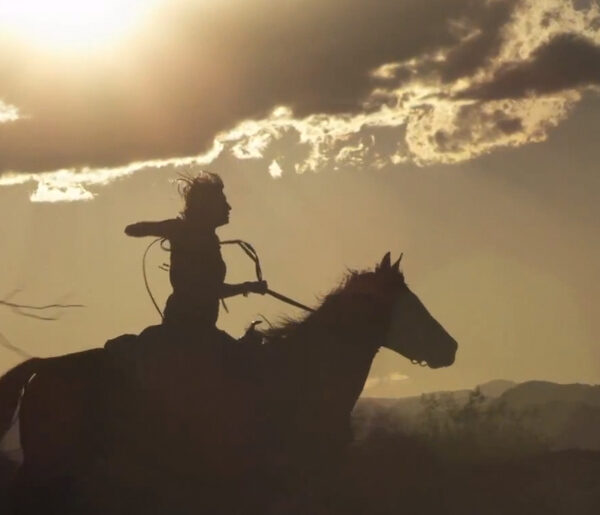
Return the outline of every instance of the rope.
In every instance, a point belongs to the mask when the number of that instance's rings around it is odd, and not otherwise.
[[[144,282],[147,292],[156,310],[161,318],[162,320],[164,316],[157,303],[151,291],[148,280],[147,276],[146,267],[146,261],[147,255],[152,246],[161,241],[161,248],[163,243],[165,240],[165,238],[157,238],[148,245],[143,255],[142,264],[142,270]]]
[[[239,245],[242,249],[253,261],[255,265],[255,271],[258,281],[262,281],[263,277],[261,268],[259,258],[257,253],[251,244],[242,240],[237,239],[235,240],[227,240],[219,242],[222,245],[235,244]]]
[[[270,289],[267,289],[266,293],[275,298],[283,302],[287,303],[291,305],[305,310],[309,312],[315,312],[315,310],[292,299],[286,296],[274,291]]]
[[[255,264],[255,271],[258,281],[263,281],[263,276],[259,258],[257,253],[253,246],[249,243],[239,239],[221,241],[219,245],[237,244]],[[161,242],[161,249],[168,250],[164,245],[166,238],[157,238],[148,245],[143,255],[142,264],[142,269],[145,287],[152,302],[156,310],[163,319],[164,316],[157,303],[151,291],[148,280],[146,270],[146,259],[149,251],[157,242]],[[288,297],[268,288],[265,293],[281,301],[309,312],[314,312],[315,310]],[[222,304],[227,313],[229,312],[223,299],[221,299]],[[166,268],[158,267],[164,270]]]
[[[252,245],[242,240],[227,240],[220,242],[222,245],[231,244],[238,244],[247,255],[254,261],[256,274],[258,281],[263,281],[263,276],[258,255]],[[288,297],[270,289],[267,289],[265,293],[281,301],[309,312],[314,312],[315,310]]]

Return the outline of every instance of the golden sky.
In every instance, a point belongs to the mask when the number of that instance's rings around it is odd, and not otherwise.
[[[494,378],[600,382],[600,325],[593,307],[600,292],[598,137],[600,133],[600,7],[596,1],[534,0],[454,0],[378,2],[351,0],[269,2],[244,0],[155,2],[104,3],[26,2],[0,8],[5,30],[0,31],[0,191],[3,249],[0,297],[21,289],[15,299],[35,303],[59,300],[85,303],[87,308],[66,313],[58,322],[43,323],[0,310],[0,333],[31,354],[52,355],[101,345],[106,339],[157,321],[143,288],[140,266],[145,243],[125,238],[121,229],[133,221],[174,216],[181,206],[170,180],[180,171],[207,168],[222,174],[233,210],[230,224],[219,235],[248,239],[259,249],[266,277],[274,289],[309,303],[335,285],[347,267],[372,267],[387,250],[403,253],[407,282],[460,344],[456,365],[446,370],[423,370],[386,351],[377,356],[367,394],[396,395],[467,386]],[[295,310],[263,297],[230,301],[230,314],[222,313],[219,325],[237,335],[258,312],[272,319]],[[251,279],[252,268],[240,251],[225,250],[229,281]],[[157,251],[151,257],[151,281],[161,300],[168,294],[167,277],[154,266],[167,259]],[[0,348],[0,369],[14,365],[20,357]]]

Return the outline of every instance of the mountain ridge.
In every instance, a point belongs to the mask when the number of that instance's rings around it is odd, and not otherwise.
[[[483,383],[470,390],[443,391],[402,398],[360,398],[352,415],[359,435],[380,423],[388,427],[405,428],[408,432],[416,429],[421,422],[427,411],[438,404],[447,409],[446,416],[451,416],[451,411],[463,407],[472,400],[475,392],[482,409],[491,409],[510,417],[517,417],[522,427],[540,436],[552,450],[580,449],[600,451],[600,385],[577,383],[562,384],[540,380],[532,380],[519,383],[507,380],[499,379]]]

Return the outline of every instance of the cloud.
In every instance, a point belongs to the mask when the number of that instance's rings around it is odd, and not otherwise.
[[[49,56],[38,56],[4,45],[2,55],[8,63],[4,71],[0,94],[32,116],[3,132],[0,142],[0,170],[33,172],[70,167],[97,167],[120,166],[130,162],[196,155],[209,149],[216,134],[231,128],[243,119],[259,119],[280,104],[290,107],[299,118],[318,113],[357,113],[373,87],[368,71],[387,62],[404,59],[456,43],[460,37],[447,27],[448,18],[485,12],[477,0],[433,0],[429,2],[377,2],[376,7],[361,0],[294,0],[274,3],[269,0],[234,0],[226,2],[168,3],[144,39],[123,47],[119,55],[87,62],[49,60]],[[426,21],[424,30],[414,31],[414,20]]]
[[[385,376],[379,377],[369,377],[366,381],[363,389],[368,390],[377,387],[377,386],[388,385],[398,382],[407,381],[405,380],[410,379],[406,375],[398,373],[392,373]]]
[[[46,62],[20,48],[6,45],[0,49],[7,64],[0,97],[28,115],[0,125],[0,186],[35,180],[38,185],[33,200],[92,198],[94,188],[148,167],[205,165],[226,151],[241,159],[265,159],[265,170],[273,174],[362,167],[382,168],[411,162],[423,167],[435,163],[458,163],[501,148],[543,141],[550,130],[566,118],[587,87],[597,83],[597,56],[600,43],[600,9],[596,3],[564,0],[431,0],[427,2],[365,2],[361,0],[293,0],[275,3],[265,0],[232,0],[228,2],[168,2],[145,36],[123,47],[118,56],[86,62]]]
[[[0,124],[10,122],[17,121],[20,117],[19,109],[15,106],[7,104],[0,99]]]
[[[273,160],[269,166],[268,171],[269,169],[269,174],[274,178],[279,178],[281,177],[283,172],[277,160]]]
[[[403,61],[387,62],[371,70],[372,87],[359,112],[334,113],[300,117],[290,111],[285,129],[297,132],[301,142],[308,143],[310,149],[305,158],[294,165],[296,171],[373,166],[377,168],[411,162],[421,166],[459,163],[507,146],[515,147],[546,140],[550,130],[566,119],[586,88],[596,83],[599,70],[597,56],[600,39],[600,10],[595,3],[585,4],[548,0],[544,2],[482,2],[488,8],[473,17],[466,15],[448,18],[448,31],[456,37],[455,44],[424,52]],[[252,140],[264,142],[284,132],[281,120],[275,121],[270,116],[252,122]],[[512,94],[482,94],[505,90],[512,87]],[[247,139],[240,138],[242,147]]]
[[[213,161],[222,150],[222,146],[217,140],[211,150],[202,155],[192,157],[138,162],[119,167],[105,168],[96,168],[84,167],[76,169],[65,169],[36,173],[8,173],[0,176],[0,186],[12,186],[33,182],[38,185],[30,197],[31,202],[53,202],[91,200],[95,195],[85,188],[92,186],[99,186],[108,184],[120,178],[128,176],[139,171],[152,168],[156,169],[169,167],[180,168],[191,168],[205,165]]]
[[[529,59],[519,62],[513,62],[503,65],[488,82],[476,85],[461,93],[459,97],[489,100],[545,95],[561,91],[592,85],[600,85],[600,46],[576,34],[569,33],[556,36],[551,41],[535,50]]]

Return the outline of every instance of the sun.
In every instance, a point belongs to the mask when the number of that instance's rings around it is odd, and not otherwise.
[[[65,52],[88,52],[102,49],[118,42],[137,27],[160,0],[8,0],[0,2],[0,30],[3,34],[40,48],[47,50]]]

